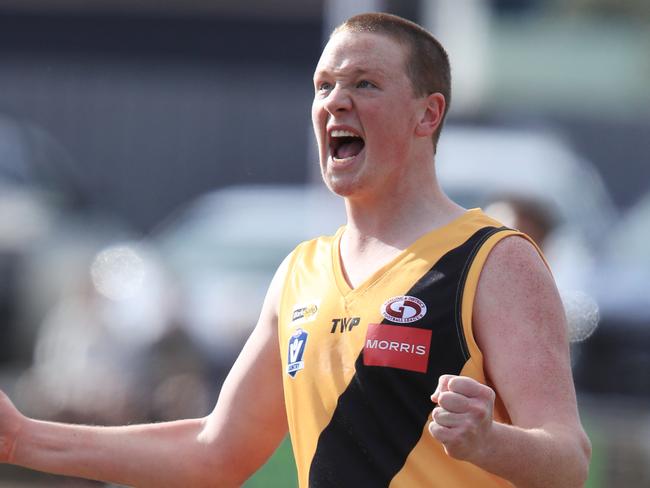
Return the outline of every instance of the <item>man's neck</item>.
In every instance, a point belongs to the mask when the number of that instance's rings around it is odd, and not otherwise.
[[[465,209],[454,203],[441,192],[434,191],[418,198],[388,198],[372,202],[347,199],[346,204],[348,223],[340,242],[340,254],[341,266],[346,279],[352,288],[357,287],[419,238],[433,230],[449,223],[465,213]]]
[[[432,188],[425,192],[413,192],[407,195],[397,195],[388,193],[382,198],[360,200],[354,199],[346,200],[347,221],[345,240],[350,249],[357,248],[361,250],[370,245],[383,245],[403,250],[423,235],[450,222],[464,213],[464,209],[452,201],[441,191],[437,188]]]

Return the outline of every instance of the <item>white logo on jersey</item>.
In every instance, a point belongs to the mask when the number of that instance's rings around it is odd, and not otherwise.
[[[318,313],[319,301],[314,301],[307,303],[294,305],[291,316],[290,326],[298,325],[298,324],[310,322],[314,321]]]

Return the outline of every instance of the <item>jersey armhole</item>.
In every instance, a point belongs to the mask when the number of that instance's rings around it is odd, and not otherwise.
[[[278,313],[278,337],[281,343],[284,339],[281,333],[283,329],[281,325],[286,317],[288,289],[293,275],[294,266],[299,254],[306,243],[306,240],[296,246],[287,257],[288,260],[286,272],[282,285]]]
[[[528,240],[537,250],[540,256],[549,270],[550,268],[538,245],[527,235],[517,230],[502,228],[490,236],[481,246],[475,255],[467,273],[463,288],[461,308],[461,318],[463,333],[469,354],[468,361],[463,369],[466,374],[486,384],[487,380],[485,376],[482,352],[479,347],[474,336],[473,317],[474,302],[481,272],[490,253],[497,243],[508,237],[517,236]]]

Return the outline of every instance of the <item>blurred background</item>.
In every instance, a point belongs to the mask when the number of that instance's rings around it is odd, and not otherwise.
[[[595,447],[589,487],[650,487],[650,189],[650,4],[645,0],[203,0],[55,0],[0,0],[0,386],[26,414],[45,419],[109,425],[202,416],[211,411],[224,377],[255,321],[268,283],[279,262],[299,241],[335,230],[344,220],[342,204],[322,188],[310,122],[311,75],[329,31],[348,16],[365,11],[389,11],[423,24],[449,49],[453,70],[453,104],[436,159],[442,181],[449,194],[468,207],[478,206],[534,236],[547,254],[562,294],[571,326],[573,366],[582,417]],[[99,485],[0,465],[0,487],[69,487]],[[296,478],[287,441],[247,486],[295,486]]]

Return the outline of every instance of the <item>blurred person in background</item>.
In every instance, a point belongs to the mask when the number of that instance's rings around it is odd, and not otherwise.
[[[527,235],[543,250],[545,249],[546,240],[557,225],[557,218],[547,204],[538,199],[528,197],[521,195],[510,194],[508,195],[503,195],[493,199],[485,208],[485,213],[498,220],[511,228],[519,230]]]
[[[282,262],[272,281],[256,327],[227,377],[213,412],[203,418],[121,427],[95,427],[43,422],[23,417],[4,394],[0,399],[0,460],[34,469],[137,486],[239,486],[273,453],[289,427],[301,486],[463,486],[576,487],[585,484],[591,447],[580,423],[570,369],[565,320],[557,290],[539,251],[524,234],[505,228],[479,210],[466,210],[450,200],[438,185],[433,162],[437,141],[450,101],[450,76],[446,52],[431,35],[413,23],[387,14],[367,14],[351,18],[334,31],[316,68],[312,118],[319,148],[322,176],[330,189],[345,199],[348,221],[335,235],[303,243]]]

